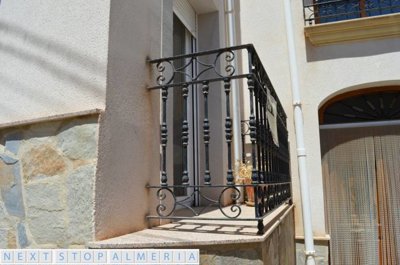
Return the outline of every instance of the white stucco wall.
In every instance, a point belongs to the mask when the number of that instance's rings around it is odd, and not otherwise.
[[[149,0],[143,1],[121,0],[111,0],[109,48],[107,79],[106,110],[102,116],[100,125],[98,169],[95,190],[95,239],[103,239],[144,229],[150,224],[145,217],[150,214],[154,215],[157,204],[156,190],[147,190],[145,184],[160,185],[160,92],[156,90],[150,91],[146,89],[154,84],[154,74],[146,60],[172,56],[173,0]],[[215,13],[209,14],[200,14],[203,9],[195,9],[199,14],[198,33],[203,39],[198,41],[199,50],[219,48],[224,39],[223,7],[221,2],[219,6],[205,10]],[[220,151],[224,145],[221,114],[223,105],[219,102],[210,100],[210,109],[215,111],[211,121],[217,123],[213,129],[212,138],[221,157],[214,159],[211,166],[218,182],[224,178],[226,170],[220,164],[226,164],[226,151],[222,155]],[[169,182],[172,182],[171,152],[167,152],[168,172]],[[172,146],[172,128],[168,127],[168,149]],[[212,17],[220,25],[218,29],[206,19]],[[220,99],[222,90],[216,90],[215,93]],[[172,92],[170,88],[168,101],[171,102]],[[171,119],[171,115],[167,115],[167,119]]]
[[[400,84],[400,38],[392,38],[318,47],[312,46],[304,36],[303,8],[301,1],[292,1],[292,7],[297,57],[303,106],[305,135],[305,140],[311,197],[314,235],[319,236],[326,235],[323,190],[319,137],[318,109],[328,98],[345,91],[373,86]],[[302,235],[301,207],[299,185],[296,160],[296,147],[294,137],[293,119],[291,101],[290,75],[288,61],[283,1],[269,1],[255,0],[253,1],[241,1],[241,25],[242,43],[253,43],[257,50],[288,115],[288,127],[290,135],[294,200],[296,204],[296,235]]]
[[[106,110],[100,121],[98,169],[95,187],[95,239],[102,239],[124,234],[146,228],[148,224],[145,216],[156,209],[156,192],[150,193],[146,188],[146,184],[159,184],[160,146],[159,118],[160,114],[160,100],[158,91],[149,91],[151,71],[147,59],[161,58],[161,47],[162,29],[164,29],[164,42],[163,56],[170,56],[172,51],[172,1],[147,0],[143,1],[121,0],[111,0],[107,90],[106,101]],[[166,12],[161,12],[163,4]]]
[[[110,0],[99,1],[95,0],[86,1],[72,0],[39,0],[35,1],[19,0],[2,0],[0,6],[0,66],[0,124],[39,119],[39,118],[94,109],[104,109],[105,103],[106,72],[108,41],[109,12]]]

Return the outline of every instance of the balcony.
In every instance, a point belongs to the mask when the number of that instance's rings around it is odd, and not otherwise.
[[[311,2],[309,1],[304,1],[304,15],[305,23],[311,25],[354,19],[359,18],[368,17],[391,14],[400,12],[400,0],[315,0]]]
[[[317,46],[348,42],[398,37],[400,36],[400,0],[303,0],[304,7],[305,35],[313,45]]]
[[[262,235],[265,229],[264,219],[280,206],[291,203],[291,180],[286,115],[260,59],[252,45],[244,45],[153,60],[150,61],[156,82],[150,90],[161,92],[160,150],[161,154],[160,184],[146,186],[156,200],[153,211],[155,214],[147,216],[147,220],[201,220],[231,222],[255,222],[257,226],[257,234]],[[240,88],[241,95],[248,95],[242,101],[247,110],[242,118],[241,145],[243,156],[241,160],[242,169],[247,169],[248,182],[243,182],[246,178],[239,178],[233,159],[233,124],[231,94],[233,86]],[[225,147],[216,152],[209,152],[216,141],[211,135],[224,135]],[[254,194],[254,207],[248,206],[244,203],[244,194],[246,190],[247,196]],[[224,96],[216,103],[209,92],[217,90]],[[219,114],[223,117],[220,124],[210,123],[211,117]],[[183,109],[178,113],[172,109],[179,97]],[[224,167],[224,176],[211,170],[211,166]],[[178,165],[182,170],[171,170],[171,163],[175,163],[177,159],[182,161]],[[219,105],[222,113],[217,113],[209,108],[212,101],[214,105]],[[226,156],[226,162],[216,165],[215,161],[222,156]],[[235,66],[242,61],[248,62],[243,70]],[[197,118],[201,126],[191,125],[190,120]],[[198,166],[191,165],[193,154]],[[192,112],[192,104],[197,104],[197,111]],[[196,172],[193,167],[202,168]],[[177,134],[181,138],[176,141]],[[171,133],[175,135],[173,141]]]

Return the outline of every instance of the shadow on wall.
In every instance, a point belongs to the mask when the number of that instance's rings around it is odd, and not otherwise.
[[[82,95],[91,96],[98,95],[105,85],[101,84],[105,78],[106,72],[106,64],[87,55],[78,52],[65,45],[52,41],[47,38],[34,34],[30,31],[21,27],[0,20],[0,33],[2,37],[0,40],[0,54],[10,57],[22,63],[21,72],[12,72],[13,76],[4,74],[8,71],[0,71],[0,83],[4,86],[11,89],[21,97],[40,100],[48,100],[55,103],[60,107],[65,107],[69,104],[63,100],[62,94],[59,98],[49,96],[41,85],[26,84],[21,76],[25,67],[31,66],[40,70],[54,78],[79,88]],[[14,108],[13,111],[19,111]]]
[[[315,46],[305,37],[306,54],[307,62],[321,61],[334,59],[345,58],[351,58],[371,56],[382,54],[398,52],[400,51],[400,38],[392,38],[377,40],[364,41],[360,41],[349,43],[335,44],[323,46]]]

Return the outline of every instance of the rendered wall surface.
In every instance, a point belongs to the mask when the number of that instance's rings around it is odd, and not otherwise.
[[[96,183],[95,231],[97,240],[124,234],[146,228],[148,224],[145,217],[156,205],[155,199],[157,198],[155,193],[150,194],[146,188],[146,184],[158,184],[160,163],[159,128],[160,107],[159,91],[149,91],[151,73],[150,66],[146,61],[150,58],[160,58],[162,49],[161,40],[166,33],[163,46],[165,44],[164,56],[170,55],[172,50],[172,1],[147,0],[143,1],[118,0],[111,1],[110,22],[110,27],[107,80],[106,110],[101,121],[100,131],[99,162]],[[160,23],[162,15],[165,24]],[[162,4],[167,12],[162,12]]]
[[[101,121],[100,132],[99,167],[96,183],[96,208],[95,212],[96,232],[96,239],[103,239],[136,231],[146,228],[149,224],[145,217],[149,214],[154,213],[157,203],[156,193],[145,188],[147,184],[159,185],[160,167],[160,92],[156,90],[150,91],[146,89],[154,84],[155,78],[150,66],[146,61],[150,59],[172,56],[173,18],[173,0],[159,1],[155,0],[147,1],[116,0],[111,2],[109,47],[107,81],[106,110]],[[223,40],[223,12],[213,12],[212,18],[220,25],[216,28],[206,21],[208,14],[198,15],[198,33],[203,38],[198,41],[199,49],[204,50],[218,48]],[[216,97],[210,100],[210,109],[215,109],[215,122],[212,118],[212,137],[220,157],[215,158],[212,167],[216,175],[220,177],[215,181],[221,181],[224,172],[221,163],[226,163],[226,158],[221,150],[223,142],[218,143],[223,137],[221,114],[222,107],[218,101],[221,97],[222,91],[215,91]],[[172,171],[171,155],[172,138],[173,130],[169,127],[169,138],[167,156],[168,172]],[[173,92],[169,90],[169,103],[170,105]],[[172,115],[168,115],[167,120],[171,124]],[[172,174],[169,174],[169,182],[172,183]],[[224,8],[219,4],[218,9]],[[153,225],[160,224],[153,221]]]
[[[291,1],[292,7],[296,51],[300,82],[305,133],[305,144],[307,155],[307,166],[309,177],[313,222],[313,231],[315,236],[323,236],[327,233],[325,225],[325,216],[319,135],[318,108],[328,99],[337,94],[347,91],[374,86],[400,84],[400,76],[398,72],[400,65],[400,38],[391,38],[317,47],[313,46],[304,38],[304,26],[302,1]],[[303,235],[300,193],[296,155],[296,145],[294,135],[291,94],[290,76],[283,1],[241,1],[241,23],[242,43],[253,43],[259,54],[288,116],[288,125],[291,153],[294,201],[297,207],[295,213],[297,235]]]
[[[94,220],[93,216],[94,202],[94,183],[97,161],[98,129],[98,115],[56,121],[39,123],[27,126],[4,129],[0,131],[0,248],[61,248],[83,246],[94,238]]]
[[[2,0],[0,4],[0,59],[1,63],[0,72],[0,124],[28,120],[33,120],[45,117],[94,109],[104,109],[105,102],[109,17],[109,0],[92,0],[86,1],[72,0],[40,0],[36,1],[16,0]]]
[[[256,243],[208,246],[200,248],[200,264],[209,265],[225,264],[240,265],[263,265],[296,265],[295,254],[294,231],[294,214],[292,209],[291,211],[267,238],[262,242]]]

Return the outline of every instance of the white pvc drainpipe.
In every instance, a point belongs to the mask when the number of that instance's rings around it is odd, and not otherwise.
[[[304,141],[303,114],[302,115],[301,100],[299,86],[298,71],[297,67],[295,46],[293,28],[291,5],[290,0],[284,0],[285,17],[287,38],[288,47],[289,53],[291,80],[294,115],[295,128],[299,174],[300,182],[302,210],[304,233],[306,264],[309,265],[315,265],[315,251],[313,239],[311,206],[309,193],[308,176],[306,165],[306,151]]]
[[[234,157],[234,162],[241,161],[241,127],[240,110],[239,89],[238,84],[236,79],[231,82],[232,111],[233,125],[233,135]],[[226,39],[227,46],[236,46],[235,20],[234,15],[235,10],[233,0],[225,0],[225,9],[226,23],[227,27],[226,29],[227,41]],[[238,70],[237,65],[236,59],[233,62],[236,71]]]

